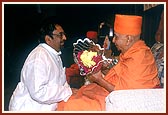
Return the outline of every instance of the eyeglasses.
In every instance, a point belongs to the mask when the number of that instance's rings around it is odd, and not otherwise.
[[[65,32],[61,32],[57,34],[51,34],[54,35],[62,39],[65,34],[66,36],[66,33]]]

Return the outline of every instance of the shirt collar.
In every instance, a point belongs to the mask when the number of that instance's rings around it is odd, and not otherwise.
[[[58,52],[52,48],[52,47],[45,43],[40,43],[40,45],[49,51],[55,54],[56,55],[61,55],[61,51]]]

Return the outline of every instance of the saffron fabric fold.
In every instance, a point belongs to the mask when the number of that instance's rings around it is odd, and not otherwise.
[[[158,73],[155,61],[151,51],[149,47],[147,47],[143,41],[140,40],[134,44],[125,54],[120,55],[118,64],[111,69],[105,77],[106,80],[115,86],[114,90],[138,89],[141,89],[154,88],[159,85]],[[109,92],[102,87],[96,84],[97,83],[92,83],[88,85],[86,85],[81,87],[77,93],[77,94],[72,95],[67,102],[62,101],[62,102],[58,104],[58,111],[105,111],[105,99]]]

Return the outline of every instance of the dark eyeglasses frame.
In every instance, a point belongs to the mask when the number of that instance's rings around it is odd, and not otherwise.
[[[56,36],[61,38],[62,39],[65,34],[66,36],[66,33],[65,32],[61,32],[57,34],[50,34],[52,35],[56,35]]]

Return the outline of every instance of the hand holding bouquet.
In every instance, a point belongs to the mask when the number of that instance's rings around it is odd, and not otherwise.
[[[87,38],[83,39],[85,40],[78,39],[76,43],[73,44],[74,47],[73,52],[74,60],[76,64],[77,62],[80,71],[80,75],[85,76],[85,85],[90,84],[91,80],[90,82],[88,78],[86,77],[90,74],[99,72],[101,69],[101,72],[105,75],[104,71],[108,70],[106,73],[108,72],[111,67],[118,63],[118,60],[111,59],[104,56],[104,48],[101,48],[100,45],[94,43],[94,42]]]
[[[92,73],[98,72],[100,70],[107,70],[105,69],[109,70],[112,67],[118,63],[118,61],[117,59],[113,59],[107,58],[104,56],[104,50],[105,52],[104,48],[101,48],[99,44],[96,44],[91,40],[87,38],[83,39],[85,40],[78,39],[76,43],[73,44],[74,48],[73,53],[75,63],[77,63],[80,69],[80,75],[84,76],[89,74]]]

